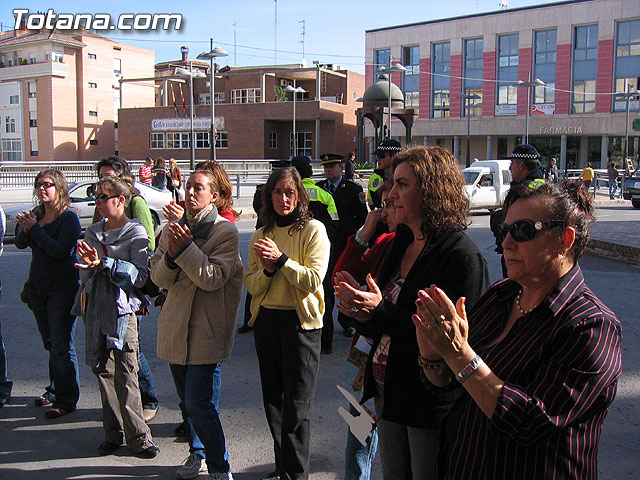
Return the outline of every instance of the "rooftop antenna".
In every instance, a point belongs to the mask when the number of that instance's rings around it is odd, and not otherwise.
[[[302,59],[304,63],[305,55],[305,48],[306,22],[305,20],[302,20],[297,23],[302,24],[301,29],[301,37],[302,39],[298,42],[302,44]]]
[[[236,66],[238,65],[237,60],[237,43],[236,38],[237,28],[235,18],[233,23],[234,37],[234,65]]]
[[[274,0],[275,4],[275,10],[274,31],[274,65],[278,64],[277,63],[277,22],[277,0]]]
[[[499,4],[499,6],[500,10],[504,10],[508,9],[509,5],[509,4],[508,0],[501,0]]]

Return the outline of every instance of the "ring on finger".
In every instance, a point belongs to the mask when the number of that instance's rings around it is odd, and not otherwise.
[[[350,311],[353,313],[357,313],[359,310],[358,308],[354,306],[355,307],[351,307]]]
[[[446,320],[446,318],[444,314],[442,314],[435,318],[435,324],[440,324]]]

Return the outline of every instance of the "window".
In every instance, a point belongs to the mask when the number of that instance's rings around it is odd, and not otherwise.
[[[464,41],[464,82],[463,80],[464,91],[466,95],[474,95],[480,98],[466,100],[463,101],[463,116],[482,116],[482,106],[483,62],[483,38],[476,38],[470,39]]]
[[[30,118],[29,122],[29,126],[32,127],[37,127],[37,119],[33,118]]]
[[[96,54],[90,53],[88,53],[88,59],[93,59],[93,60],[97,59],[97,58]]]
[[[99,144],[97,139],[90,139],[89,142],[89,144],[94,146]]]
[[[38,156],[38,144],[37,140],[31,140],[30,143],[30,155],[33,156]]]
[[[9,98],[9,104],[19,104],[19,95],[10,95]]]
[[[217,104],[224,104],[225,102],[225,92],[214,92],[214,103]]]
[[[97,88],[97,83],[93,82],[88,82],[89,89],[90,88]]]
[[[175,132],[167,132],[166,135],[167,142],[166,147],[168,149],[173,149],[190,148],[189,133]]]
[[[217,133],[216,144],[216,148],[219,148],[224,149],[228,148],[228,133],[225,131],[218,131]]]
[[[2,159],[6,161],[22,161],[22,155],[21,140],[17,139],[2,139]]]
[[[5,116],[5,133],[15,133],[16,131],[16,120],[10,116]]]
[[[150,133],[150,148],[153,149],[161,149],[165,148],[164,143],[165,145],[165,135],[163,132],[157,133],[152,133],[154,132]]]
[[[210,148],[210,132],[196,132],[196,148],[204,149],[205,148]]]
[[[625,93],[638,89],[640,85],[640,19],[626,21],[617,23],[616,41],[615,74],[615,93]],[[617,95],[614,99],[613,111],[626,111],[626,98]],[[639,103],[637,99],[631,99],[629,106],[630,111],[637,112]]]
[[[55,62],[62,62],[64,57],[63,52],[59,51],[53,51],[52,54],[52,60]]]
[[[290,134],[290,152],[292,152],[292,156],[298,156],[303,155],[311,157],[312,153],[312,136],[311,132],[296,132],[297,142],[297,152],[294,153],[294,142],[293,131]]]
[[[498,81],[498,105],[517,105],[517,87],[515,84],[518,79],[519,51],[519,35],[517,34],[504,35],[498,36],[498,69],[497,73]]]
[[[433,66],[432,67],[432,118],[442,118],[449,117],[450,113],[450,43],[448,42],[439,43],[433,44],[432,49]]]
[[[389,68],[391,64],[391,49],[383,49],[379,50],[374,50],[374,67],[376,72],[382,67]],[[375,80],[376,82],[380,80],[378,74],[376,73]]]
[[[28,98],[36,98],[36,83],[35,81],[32,81],[28,82]]]
[[[98,112],[96,111],[89,111],[89,116],[96,117],[98,116]]]
[[[261,96],[261,88],[249,88],[247,89],[241,89],[231,90],[231,103],[259,103]]]
[[[572,113],[591,113],[595,112],[595,91],[597,64],[598,32],[598,25],[577,26],[574,31],[573,80],[573,96]]]
[[[114,75],[119,76],[121,75],[121,67],[122,69],[121,62],[122,64],[121,59],[117,58],[113,58],[113,69]]]
[[[540,104],[555,103],[556,72],[557,50],[557,31],[554,29],[535,32],[535,38],[534,67],[533,78],[538,78],[544,82],[546,86],[536,86],[533,90],[533,104]]]
[[[277,132],[275,131],[270,131],[269,134],[269,148],[272,149],[277,149],[278,147],[277,136]]]
[[[208,93],[199,93],[198,96],[198,100],[197,104],[200,105],[210,105],[210,94]]]
[[[35,64],[37,60],[35,53],[29,53],[28,62],[30,64]]]
[[[410,46],[406,47],[403,47],[403,65],[408,69],[403,75],[403,91],[405,99],[405,108],[418,108],[419,104],[419,46]]]

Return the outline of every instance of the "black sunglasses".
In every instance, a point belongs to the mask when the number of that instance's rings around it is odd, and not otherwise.
[[[110,199],[119,197],[119,195],[116,195],[110,196],[104,193],[100,193],[100,194],[95,195],[95,199],[96,203],[101,203],[99,204],[105,203]]]
[[[509,225],[503,223],[499,225],[499,233],[503,241],[509,233],[516,242],[523,242],[532,240],[536,236],[537,232],[547,228],[564,227],[564,221],[560,220],[542,221],[535,221],[528,219],[523,219],[515,221]]]

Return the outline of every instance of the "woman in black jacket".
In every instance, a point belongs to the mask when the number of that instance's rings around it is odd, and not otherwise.
[[[488,287],[489,282],[487,265],[479,250],[464,232],[467,224],[468,201],[463,192],[464,181],[457,161],[449,152],[439,147],[416,147],[394,157],[394,185],[389,196],[394,202],[398,226],[393,247],[383,267],[378,286],[371,277],[367,277],[367,291],[363,291],[348,274],[343,273],[342,280],[336,287],[336,294],[340,301],[339,309],[356,320],[355,326],[361,333],[374,339],[366,370],[363,401],[374,396],[379,432],[379,448],[384,479],[435,479],[440,425],[459,393],[459,389],[441,392],[434,392],[423,388],[415,327],[410,317],[416,312],[415,302],[418,290],[434,283],[457,298],[463,296],[467,298],[467,305],[472,305]]]

